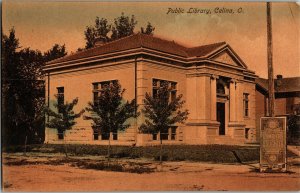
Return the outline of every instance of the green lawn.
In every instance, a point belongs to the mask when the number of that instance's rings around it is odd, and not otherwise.
[[[196,161],[207,162],[220,163],[251,162],[259,162],[259,146],[239,146],[217,145],[164,145],[163,148],[163,160],[168,161]],[[118,158],[129,158],[133,159],[138,158],[145,158],[153,160],[159,160],[160,147],[158,146],[137,147],[121,146],[112,146],[111,153],[111,157]],[[73,156],[96,155],[103,156],[107,155],[107,146],[101,145],[75,145],[71,144],[73,145],[68,145],[68,155]],[[27,152],[56,153],[64,153],[65,151],[64,145],[50,144],[44,144],[40,145],[27,145]],[[4,152],[24,152],[24,146],[15,146],[13,147],[3,149]]]

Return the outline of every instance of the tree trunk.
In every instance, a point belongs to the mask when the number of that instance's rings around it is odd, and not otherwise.
[[[111,138],[111,134],[109,131],[109,135],[108,148],[108,152],[107,156],[108,160],[108,165],[110,161],[110,150],[111,146],[110,142]]]
[[[64,143],[65,155],[67,159],[68,157],[67,144],[65,138],[65,133],[63,134],[64,136]]]
[[[64,145],[65,149],[65,155],[67,159],[68,157],[68,153],[66,141]]]
[[[160,139],[160,164],[162,164],[162,139]]]
[[[24,155],[26,156],[27,142],[27,133],[25,137],[24,150]]]
[[[163,148],[162,144],[162,140],[160,137],[160,171],[163,171],[162,160],[162,146]]]

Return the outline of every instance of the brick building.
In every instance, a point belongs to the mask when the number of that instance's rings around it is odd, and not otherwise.
[[[274,110],[275,116],[283,116],[287,117],[290,115],[300,115],[300,77],[283,78],[282,75],[278,75],[274,82],[275,96],[274,106]],[[256,96],[256,128],[260,128],[260,117],[268,116],[268,79],[258,78],[256,80],[256,91],[257,89]],[[256,135],[258,141],[259,139],[259,135]],[[300,124],[298,122],[298,127]],[[299,127],[298,130],[299,133]]]

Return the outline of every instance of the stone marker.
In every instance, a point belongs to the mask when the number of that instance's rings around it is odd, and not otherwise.
[[[260,124],[260,172],[287,172],[286,161],[286,117],[262,117]]]

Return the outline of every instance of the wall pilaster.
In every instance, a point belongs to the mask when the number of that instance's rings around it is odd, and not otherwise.
[[[232,79],[230,82],[229,91],[230,92],[229,95],[230,95],[229,98],[230,107],[229,112],[230,110],[230,117],[229,115],[230,121],[231,122],[236,122],[236,110],[237,112],[236,105],[236,81]]]
[[[243,83],[241,81],[237,81],[236,84],[236,107],[237,121],[241,123],[242,121],[243,123],[243,116],[244,118],[243,111]]]
[[[216,82],[217,76],[212,75],[210,81],[210,88],[211,96],[210,94],[211,100],[211,119],[212,121],[216,121],[216,104],[217,100],[216,89]]]

